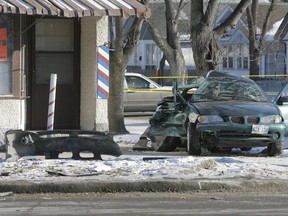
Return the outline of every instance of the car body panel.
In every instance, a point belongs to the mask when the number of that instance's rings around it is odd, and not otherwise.
[[[124,112],[136,112],[155,111],[158,103],[163,98],[167,96],[172,95],[172,86],[162,86],[150,79],[141,74],[135,73],[125,73],[124,88]]]
[[[201,110],[201,115],[209,115],[212,113],[215,115],[226,116],[230,116],[235,115],[235,113],[242,116],[254,116],[259,114],[259,109],[263,115],[273,115],[278,114],[278,110],[274,109],[274,105],[272,103],[270,104],[258,102],[248,102],[244,104],[243,103],[242,101],[231,100],[224,103],[222,102],[224,101],[210,102],[196,103],[194,104],[197,110]],[[255,109],[251,109],[251,106],[255,107],[253,108]]]

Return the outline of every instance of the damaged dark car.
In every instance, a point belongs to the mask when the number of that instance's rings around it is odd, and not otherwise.
[[[273,156],[281,154],[284,142],[285,126],[283,118],[280,111],[267,97],[261,88],[251,79],[235,76],[223,72],[211,71],[196,79],[188,85],[178,87],[176,82],[173,89],[174,96],[165,98],[159,104],[156,111],[150,121],[150,125],[137,143],[147,143],[150,139],[153,150],[160,151],[173,151],[178,147],[185,147],[190,155],[200,155],[205,152],[209,152],[215,149],[223,148],[229,150],[234,148],[238,148],[244,151],[250,150],[254,147],[267,147],[267,152],[269,156]]]

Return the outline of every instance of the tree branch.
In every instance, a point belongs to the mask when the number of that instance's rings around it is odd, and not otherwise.
[[[269,24],[272,13],[274,9],[276,0],[271,0],[270,6],[269,8],[263,24],[262,29],[261,35],[259,41],[259,48],[261,51],[264,45],[265,36],[267,32],[268,22]]]
[[[217,5],[219,4],[219,0],[210,0],[207,7],[206,12],[204,16],[204,19],[205,25],[210,26],[212,26],[214,21],[217,14]]]
[[[251,3],[252,0],[241,0],[241,1],[234,10],[232,14],[219,26],[214,29],[214,33],[219,37],[223,35],[235,27],[238,21],[243,14],[246,9]]]
[[[187,4],[188,6],[188,2],[184,2],[184,0],[180,0],[179,4],[178,5],[176,13],[175,18],[177,21],[179,19],[180,13]]]
[[[203,16],[204,16],[203,11],[203,0],[191,0],[191,6],[190,12],[191,10],[190,17],[190,28],[193,29],[197,28],[198,25],[201,24]]]
[[[166,58],[173,56],[173,54],[172,49],[168,43],[162,35],[158,29],[153,27],[149,20],[146,20],[147,26],[148,24],[148,29],[154,39],[155,42],[158,46],[163,52],[168,57]]]

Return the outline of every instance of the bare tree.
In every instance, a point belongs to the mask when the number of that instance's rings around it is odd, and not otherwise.
[[[259,69],[260,57],[262,56],[264,48],[265,48],[265,36],[267,32],[267,27],[269,24],[270,19],[275,6],[276,0],[271,0],[271,2],[269,8],[265,17],[264,16],[264,21],[262,26],[260,30],[261,32],[259,35],[257,32],[257,20],[258,6],[259,0],[252,0],[252,4],[246,9],[247,17],[249,32],[249,45],[250,67],[250,75],[259,75]]]
[[[235,27],[238,21],[241,17],[243,13],[250,4],[252,0],[242,0],[238,3],[236,7],[229,17],[222,23],[218,26],[215,27],[215,21],[220,0],[209,0],[208,2],[204,0],[191,0],[191,14],[190,18],[191,38],[192,47],[194,60],[196,65],[197,75],[200,75],[210,70],[217,69],[219,65],[220,61],[220,48],[218,42],[221,37]]]
[[[162,51],[164,55],[161,61],[163,66],[163,64],[166,59],[170,66],[170,75],[177,76],[187,76],[187,69],[185,65],[185,62],[181,47],[179,34],[178,31],[178,23],[179,15],[181,11],[186,4],[184,0],[176,1],[169,0],[165,0],[166,12],[165,14],[166,18],[165,26],[166,24],[166,38],[161,33],[149,19],[147,20],[148,28],[155,42]],[[179,83],[183,84],[186,79],[181,79],[183,80],[179,80]]]
[[[109,79],[110,79],[109,95],[108,104],[108,113],[109,131],[113,133],[117,133],[121,134],[128,133],[125,127],[124,118],[124,106],[123,102],[125,71],[130,58],[140,38],[141,29],[144,21],[144,17],[135,17],[130,28],[125,33],[123,18],[119,17],[110,18],[110,33],[111,38],[109,48],[110,46],[110,52],[109,56],[110,60],[110,70],[109,68],[110,75]],[[146,5],[150,0],[141,0],[141,3]],[[111,22],[115,23],[111,26]]]

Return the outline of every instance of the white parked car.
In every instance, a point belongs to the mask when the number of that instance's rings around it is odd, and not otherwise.
[[[124,112],[140,112],[155,111],[158,103],[163,97],[172,96],[172,86],[162,86],[158,84],[152,80],[141,74],[137,73],[133,73],[128,72],[125,73],[124,90]]]

